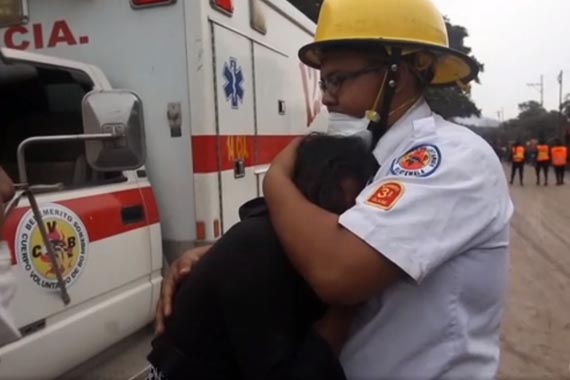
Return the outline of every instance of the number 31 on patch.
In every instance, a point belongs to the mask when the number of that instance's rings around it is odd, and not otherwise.
[[[382,183],[379,187],[366,202],[369,205],[388,211],[392,209],[397,203],[403,195],[405,191],[404,183],[394,181],[388,182]]]

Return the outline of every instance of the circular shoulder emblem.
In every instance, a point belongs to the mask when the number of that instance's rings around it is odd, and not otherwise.
[[[435,172],[441,163],[441,154],[439,148],[434,145],[424,144],[415,147],[411,149],[398,159],[393,161],[391,168],[391,173],[395,175],[409,177],[425,177],[429,176]]]
[[[86,265],[89,240],[87,230],[79,217],[72,210],[57,204],[45,204],[40,207],[40,211],[44,220],[49,241],[53,245],[57,260],[57,264],[63,276],[66,286],[72,285],[82,272]],[[20,221],[16,234],[15,246],[20,267],[24,270],[32,281],[43,289],[54,290],[58,289],[56,273],[45,246],[37,223],[33,216],[33,211],[29,210]]]

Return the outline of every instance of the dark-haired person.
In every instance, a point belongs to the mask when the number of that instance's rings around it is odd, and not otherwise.
[[[165,332],[153,341],[153,350],[148,358],[153,366],[153,376],[170,380],[183,379],[268,379],[323,379],[332,380],[345,378],[336,354],[312,327],[324,316],[326,307],[294,269],[284,253],[270,222],[264,199],[258,198],[240,207],[241,221],[227,232],[211,249],[182,284],[175,301],[174,313],[167,322]],[[310,200],[320,207],[339,215],[354,205],[355,198],[371,178],[378,168],[377,162],[361,139],[319,135],[310,135],[300,144],[294,178],[296,186]]]

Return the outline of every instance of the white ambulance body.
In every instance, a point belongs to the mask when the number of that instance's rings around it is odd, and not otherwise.
[[[314,24],[285,0],[28,0],[26,22],[0,29],[2,56],[0,63],[0,164],[19,183],[16,156],[17,145],[29,137],[88,133],[80,102],[90,91],[132,90],[142,101],[146,147],[146,165],[134,170],[97,171],[86,158],[84,142],[33,145],[25,152],[29,184],[64,183],[64,189],[36,195],[51,242],[56,248],[71,301],[65,306],[59,295],[53,273],[27,201],[23,200],[7,220],[3,238],[11,245],[19,287],[12,311],[23,338],[0,348],[0,378],[54,378],[151,322],[160,288],[163,257],[173,258],[187,248],[217,239],[238,220],[237,208],[245,201],[261,194],[261,182],[270,160],[294,137],[325,128],[316,72],[299,63],[297,49],[312,39]]]

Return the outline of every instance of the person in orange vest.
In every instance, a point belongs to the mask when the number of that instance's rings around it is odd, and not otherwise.
[[[554,145],[551,149],[552,164],[554,168],[555,173],[557,182],[556,184],[557,186],[564,185],[564,178],[566,166],[568,158],[568,151],[567,147],[563,145],[560,139],[555,139]]]
[[[512,148],[512,157],[511,155],[512,163],[512,168],[511,179],[510,183],[512,186],[517,170],[519,173],[520,186],[524,186],[523,182],[524,176],[524,165],[526,157],[526,151],[524,145],[517,141]]]
[[[550,147],[542,139],[536,147],[537,154],[535,166],[536,170],[536,184],[540,186],[540,176],[541,168],[544,173],[544,186],[548,186],[548,176],[549,168],[551,160],[550,153]]]

